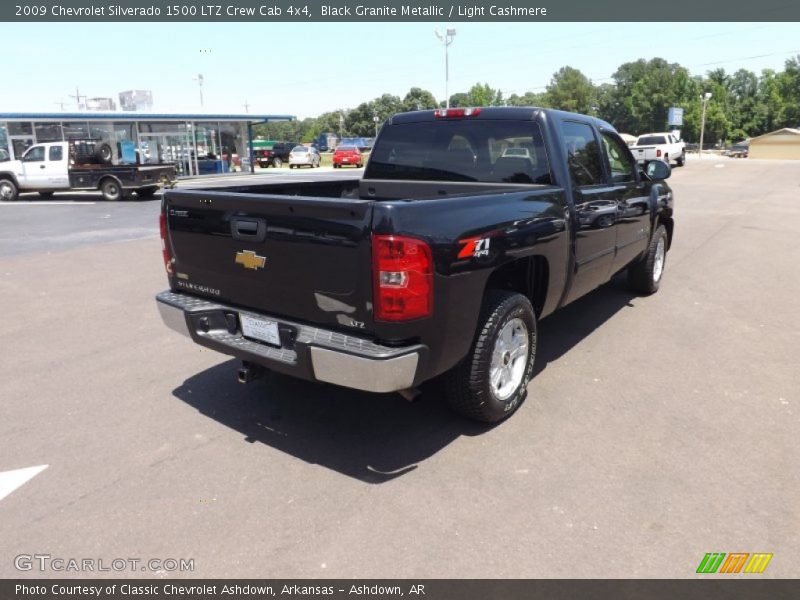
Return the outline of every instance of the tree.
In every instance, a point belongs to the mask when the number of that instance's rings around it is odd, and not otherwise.
[[[547,88],[546,95],[548,103],[551,107],[563,110],[588,114],[593,114],[595,105],[595,89],[591,82],[582,72],[569,66],[565,66],[554,74]]]
[[[417,87],[412,87],[404,98],[402,102],[403,111],[409,111],[433,109],[437,107],[437,103],[432,93]]]

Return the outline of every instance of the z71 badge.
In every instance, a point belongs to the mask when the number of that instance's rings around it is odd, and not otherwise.
[[[458,255],[457,258],[464,258],[488,256],[490,245],[490,238],[472,238],[461,240],[457,243],[464,245]]]

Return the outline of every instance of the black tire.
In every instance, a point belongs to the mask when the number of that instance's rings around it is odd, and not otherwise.
[[[13,201],[17,200],[19,195],[19,191],[15,183],[10,179],[0,179],[0,201]]]
[[[363,164],[364,163],[358,163],[356,166],[356,168],[362,168]]]
[[[668,247],[668,237],[666,229],[663,225],[658,225],[645,255],[627,268],[627,274],[629,287],[638,293],[647,294],[655,293],[659,288],[665,266]],[[658,254],[662,254],[660,267],[658,263]],[[659,251],[659,244],[663,244],[663,249]]]
[[[283,163],[282,159],[278,157],[275,157],[272,162],[272,163],[274,167],[278,168],[282,167]]]
[[[123,191],[118,181],[112,178],[108,177],[101,181],[100,186],[100,190],[105,200],[110,201],[118,201],[122,199],[123,195]]]
[[[296,166],[291,164],[290,164],[289,167],[289,169],[292,169]]]
[[[683,167],[685,163],[685,152],[683,152],[680,157],[676,160],[676,165],[680,167]]]
[[[505,419],[515,412],[526,398],[527,386],[532,374],[536,351],[537,331],[535,314],[528,298],[521,294],[499,290],[490,290],[486,295],[480,315],[476,337],[469,354],[461,363],[445,374],[444,381],[447,400],[454,411],[470,419],[490,423]],[[519,335],[527,335],[527,347],[525,351],[525,361],[521,379],[508,395],[500,398],[491,381],[491,368],[499,334],[507,326],[511,327],[516,319],[524,323],[526,330]],[[504,363],[509,364],[509,356],[503,356]]]
[[[53,197],[53,192],[49,192],[45,191],[43,192],[39,192],[38,194],[41,199],[49,199]]]
[[[136,192],[139,198],[146,199],[152,198],[158,192],[159,188],[158,186],[150,186],[137,189]]]
[[[113,152],[111,147],[108,143],[104,143],[95,147],[94,154],[97,161],[101,164],[111,164],[113,157]]]

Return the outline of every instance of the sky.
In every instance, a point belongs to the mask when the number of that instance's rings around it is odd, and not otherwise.
[[[427,89],[439,100],[445,97],[444,47],[433,32],[441,23],[179,23],[131,24],[109,23],[55,24],[47,23],[0,23],[2,46],[18,50],[5,59],[0,111],[44,111],[75,110],[74,90],[90,97],[114,97],[125,89],[152,89],[155,111],[272,114],[288,114],[303,118],[353,106],[387,92],[403,97],[412,86]],[[620,63],[659,56],[687,67],[693,75],[721,67],[730,73],[742,67],[758,72],[765,68],[781,70],[787,58],[800,54],[800,23],[532,23],[502,24],[466,22],[448,24],[458,30],[449,51],[450,67],[449,94],[468,90],[474,83],[487,83],[507,94],[543,91],[555,71],[566,64],[579,69],[597,84],[607,82]],[[198,85],[192,78],[200,72],[204,77],[202,109]]]

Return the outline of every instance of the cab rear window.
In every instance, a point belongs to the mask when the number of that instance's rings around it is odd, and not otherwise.
[[[376,179],[479,182],[494,183],[551,184],[552,179],[541,133],[538,124],[530,121],[477,120],[459,119],[450,121],[432,121],[396,124],[385,127],[372,153],[365,178]]]

